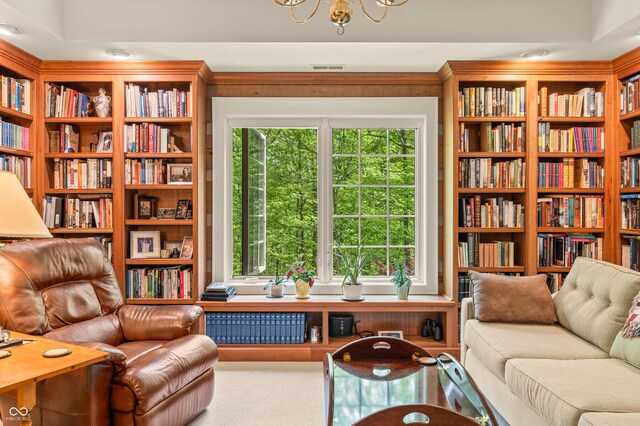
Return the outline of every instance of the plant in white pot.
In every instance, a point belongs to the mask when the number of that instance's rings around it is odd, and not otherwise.
[[[275,278],[268,281],[263,288],[263,290],[269,290],[266,297],[271,298],[279,298],[283,297],[283,289],[286,278],[282,276],[279,276],[279,261],[277,261],[276,266],[276,274]]]
[[[390,280],[394,284],[396,291],[397,298],[401,300],[407,300],[412,282],[407,270],[405,260],[403,260],[394,264],[395,270],[391,275]]]
[[[370,255],[369,253],[364,251],[364,241],[358,243],[356,249],[347,249],[336,243],[337,250],[336,255],[342,262],[344,277],[342,283],[342,289],[345,300],[361,300],[363,288],[362,284],[359,280],[360,275]]]

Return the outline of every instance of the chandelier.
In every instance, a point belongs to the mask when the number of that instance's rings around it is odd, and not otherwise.
[[[329,18],[331,22],[338,26],[338,34],[341,35],[344,33],[344,25],[350,22],[353,13],[352,8],[353,0],[327,0],[329,7]],[[388,7],[401,6],[409,0],[375,0],[375,4],[383,9],[379,17],[373,16],[367,9],[363,0],[358,0],[363,12],[369,20],[378,23],[382,21],[386,16]],[[309,15],[303,19],[298,18],[295,13],[295,7],[305,3],[306,0],[273,0],[279,5],[289,7],[292,20],[297,23],[302,24],[307,22],[315,15],[318,10],[321,0],[316,0],[315,6]]]

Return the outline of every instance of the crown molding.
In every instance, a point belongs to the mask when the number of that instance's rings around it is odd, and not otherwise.
[[[581,75],[609,74],[613,72],[612,62],[603,60],[599,61],[511,61],[447,61],[438,72],[439,77],[443,82],[454,74],[477,75],[508,74],[516,76],[524,76],[533,74],[542,75],[546,74],[553,75],[576,75],[576,70],[580,70]]]
[[[0,57],[6,60],[13,62],[16,66],[10,67],[17,72],[33,78],[35,78],[40,71],[42,62],[40,59],[4,40],[0,39]]]
[[[155,75],[188,74],[196,74],[205,80],[210,72],[209,68],[204,61],[66,61],[49,60],[42,61],[41,70],[43,74],[59,73],[70,74],[92,74],[96,75],[109,74],[140,74],[149,73]]]
[[[207,82],[214,85],[428,85],[441,84],[437,73],[352,73],[330,72],[312,73],[302,72],[298,73],[292,72],[279,73],[275,72],[259,73],[212,72]]]

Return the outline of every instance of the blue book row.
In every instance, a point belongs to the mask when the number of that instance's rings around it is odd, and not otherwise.
[[[206,313],[206,334],[218,344],[299,344],[304,343],[304,339],[306,327],[306,313]]]

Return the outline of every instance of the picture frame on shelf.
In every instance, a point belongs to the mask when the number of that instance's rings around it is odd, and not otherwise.
[[[389,330],[385,331],[378,331],[378,336],[392,337],[396,338],[403,339],[403,331],[399,330]]]
[[[193,237],[191,236],[185,236],[183,240],[183,241],[180,254],[180,259],[192,259],[193,253]]]
[[[192,184],[192,175],[193,165],[184,163],[168,163],[167,166],[167,178],[168,184]]]
[[[98,142],[96,150],[97,153],[113,153],[113,131],[100,131],[98,138]]]
[[[183,243],[182,241],[165,241],[164,244],[164,249],[169,250],[170,254],[169,258],[179,258]]]
[[[182,200],[178,200],[176,209],[175,214],[175,219],[178,220],[186,220],[188,217],[188,213],[190,209],[191,205],[191,200],[187,199],[180,199]]]
[[[177,208],[158,208],[157,211],[157,219],[162,220],[171,220],[175,219],[176,209]]]
[[[156,202],[157,201],[155,197],[138,196],[138,202],[137,209],[138,215],[137,219],[151,219],[152,217],[156,217],[157,213]]]
[[[130,231],[130,257],[133,259],[158,258],[160,257],[160,231]]]

